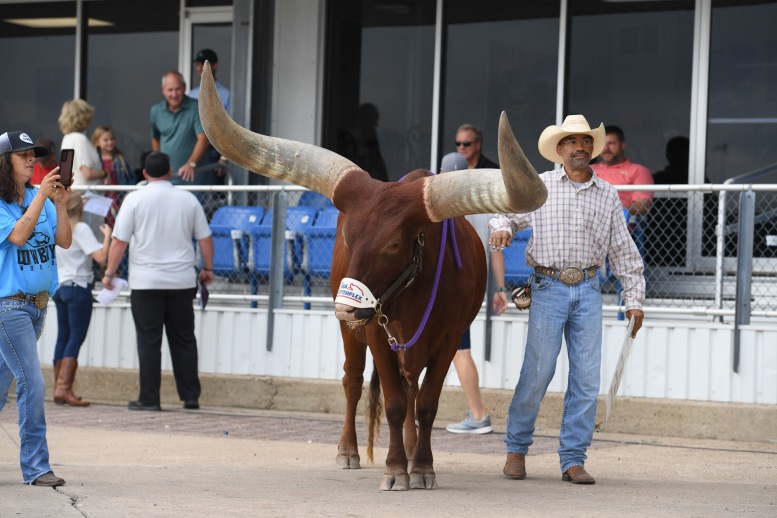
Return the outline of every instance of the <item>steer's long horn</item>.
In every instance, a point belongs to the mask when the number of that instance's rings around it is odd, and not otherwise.
[[[495,169],[484,169],[450,172],[427,178],[424,196],[428,214],[432,221],[440,221],[448,218],[470,214],[499,212],[526,213],[533,211],[542,206],[547,198],[547,189],[533,167],[529,162],[515,138],[508,121],[506,113],[502,112],[500,119],[498,151],[501,170]]]
[[[348,170],[360,169],[357,165],[336,153],[320,147],[295,141],[271,137],[252,132],[235,123],[227,113],[219,99],[209,63],[206,61],[201,78],[201,87],[199,99],[199,111],[202,124],[210,143],[228,160],[250,171],[266,176],[300,185],[323,194],[331,199],[337,179]]]

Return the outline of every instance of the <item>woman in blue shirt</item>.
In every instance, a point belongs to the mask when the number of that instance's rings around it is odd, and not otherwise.
[[[39,188],[34,188],[30,182],[34,170],[35,158],[48,155],[48,149],[35,145],[32,138],[24,132],[14,131],[0,135],[0,336],[0,411],[4,407],[11,382],[16,377],[18,415],[20,439],[20,461],[24,483],[47,486],[65,485],[65,480],[54,475],[49,463],[44,406],[45,388],[36,346],[45,321],[49,296],[53,295],[58,285],[55,245],[68,248],[72,241],[71,227],[67,222],[67,202],[71,192],[61,184],[58,166],[45,176]],[[66,224],[57,225],[58,219],[62,219]]]

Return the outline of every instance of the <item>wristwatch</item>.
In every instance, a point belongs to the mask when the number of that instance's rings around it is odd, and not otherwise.
[[[197,163],[195,162],[189,162],[188,165],[193,168],[196,168],[197,167]]]
[[[500,286],[495,289],[496,292],[502,292],[506,293],[510,292],[510,288],[509,288],[505,286]]]

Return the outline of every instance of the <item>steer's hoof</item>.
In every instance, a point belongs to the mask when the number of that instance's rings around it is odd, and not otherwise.
[[[438,487],[436,480],[436,475],[433,473],[429,474],[411,473],[410,476],[410,489],[437,489]]]
[[[360,469],[360,456],[356,455],[338,454],[336,458],[336,464],[338,468],[345,469]]]
[[[407,491],[409,488],[409,476],[406,474],[402,474],[397,476],[385,475],[384,474],[379,488],[382,491]]]

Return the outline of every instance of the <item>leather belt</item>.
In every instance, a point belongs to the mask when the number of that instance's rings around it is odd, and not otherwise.
[[[584,280],[588,279],[596,275],[599,266],[594,266],[584,269],[576,267],[567,267],[560,270],[539,266],[535,266],[534,271],[539,274],[555,278],[556,279],[568,286],[575,286],[579,284]]]
[[[37,309],[43,309],[47,307],[49,300],[49,295],[47,291],[41,291],[36,295],[20,293],[5,298],[19,300],[27,302],[33,303]]]

